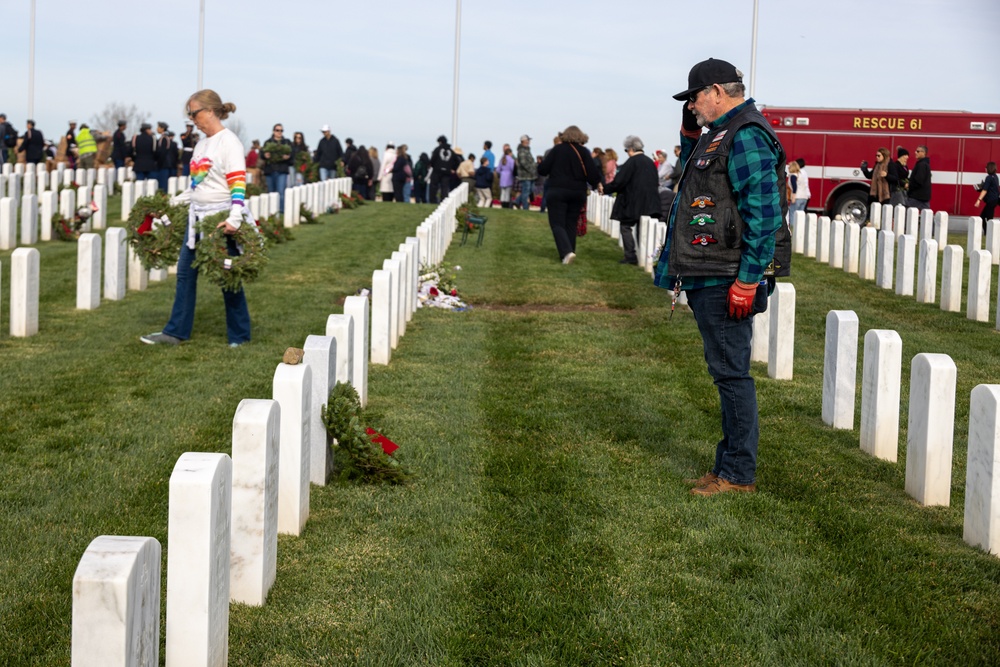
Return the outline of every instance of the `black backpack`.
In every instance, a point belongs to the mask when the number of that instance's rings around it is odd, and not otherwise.
[[[4,147],[13,148],[16,146],[17,138],[17,132],[10,123],[4,123],[4,133],[2,139]]]

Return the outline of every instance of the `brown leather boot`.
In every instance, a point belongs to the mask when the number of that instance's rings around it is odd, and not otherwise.
[[[701,487],[714,480],[717,479],[717,475],[714,472],[710,471],[698,479],[686,479],[683,481],[687,484],[691,484],[695,487]]]
[[[702,496],[709,496],[721,493],[733,492],[752,493],[756,491],[756,484],[740,485],[734,484],[720,477],[716,477],[716,479],[709,481],[705,485],[696,487],[691,490],[691,494]]]

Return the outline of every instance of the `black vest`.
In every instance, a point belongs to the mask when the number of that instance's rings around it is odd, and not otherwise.
[[[776,171],[782,220],[776,235],[774,257],[764,274],[769,277],[790,275],[791,237],[787,222],[787,195],[785,185],[785,156],[779,140],[754,105],[750,104],[725,124],[702,135],[684,167],[680,188],[668,264],[670,274],[676,276],[720,276],[736,278],[739,272],[743,243],[744,225],[728,175],[728,158],[737,131],[747,125],[756,125],[764,130],[772,140],[778,156]]]

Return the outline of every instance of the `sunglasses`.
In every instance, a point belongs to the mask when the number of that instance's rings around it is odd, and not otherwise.
[[[706,92],[710,90],[714,87],[714,84],[706,87],[695,92],[690,95],[688,99],[689,103],[694,103],[702,92]]]
[[[187,113],[188,117],[192,119],[192,120],[196,118],[197,115],[201,112],[205,110],[205,108],[200,108],[200,109],[189,111]]]

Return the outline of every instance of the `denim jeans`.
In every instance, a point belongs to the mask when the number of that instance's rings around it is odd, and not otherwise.
[[[321,181],[329,180],[337,177],[337,172],[336,168],[332,169],[328,169],[320,167],[319,172]]]
[[[532,197],[534,180],[532,179],[519,181],[521,188],[516,204],[517,203],[523,211],[529,209]]]
[[[198,271],[191,266],[196,252],[187,248],[187,234],[181,250],[177,268],[177,278],[175,298],[169,322],[164,328],[163,332],[183,340],[189,339],[192,333],[196,301]],[[249,342],[251,333],[251,322],[244,290],[240,288],[238,292],[223,291],[226,314],[228,342],[237,344]],[[228,253],[234,257],[238,254],[235,244],[230,238],[228,244]]]
[[[404,183],[402,190],[403,192],[403,203],[410,203],[413,187],[412,181],[408,181]]]
[[[275,172],[266,175],[266,180],[268,192],[279,192],[279,211],[283,213],[284,207],[284,203],[285,191],[288,175],[287,173]]]
[[[688,303],[692,310],[703,340],[704,356],[720,397],[722,437],[717,446],[713,473],[734,484],[752,484],[755,479],[759,435],[758,412],[754,380],[750,375],[752,316],[739,321],[728,318],[727,309],[729,285],[720,285],[687,291]],[[755,301],[755,312],[762,312],[766,307],[766,291],[760,288]]]
[[[790,226],[794,226],[795,218],[795,211],[801,211],[806,212],[806,207],[809,200],[803,199],[796,199],[796,200],[788,204],[788,213]]]

